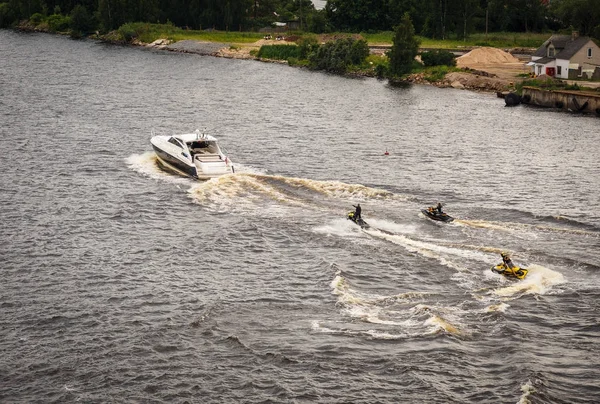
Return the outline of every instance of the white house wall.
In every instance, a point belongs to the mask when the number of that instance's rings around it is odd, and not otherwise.
[[[557,72],[558,72],[558,67],[560,66],[561,67],[561,71],[560,75],[557,73],[556,77],[564,79],[568,79],[568,76],[570,64],[568,60],[557,59],[556,62]]]

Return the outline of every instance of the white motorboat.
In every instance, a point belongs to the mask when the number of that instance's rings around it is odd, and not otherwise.
[[[234,167],[232,162],[221,150],[216,139],[212,136],[197,130],[193,133],[169,136],[167,135],[156,135],[151,138],[151,143],[160,163],[166,167],[180,174],[192,177],[198,179],[209,179],[234,172]]]

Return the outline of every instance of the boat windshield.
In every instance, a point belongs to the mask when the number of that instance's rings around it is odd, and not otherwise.
[[[183,149],[183,145],[181,141],[178,139],[174,137],[170,137],[168,141],[168,142],[173,144]]]

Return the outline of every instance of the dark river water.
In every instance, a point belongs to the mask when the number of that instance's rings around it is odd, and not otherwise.
[[[349,79],[280,65],[114,46],[53,36],[0,31],[0,402],[287,403],[598,403],[600,394],[600,119],[526,107],[508,108],[494,95],[425,86],[394,88],[374,79]],[[237,167],[236,174],[198,183],[160,170],[149,142],[151,134],[189,133],[198,128],[214,133]],[[530,272],[524,280],[512,281],[490,271],[504,250]],[[440,200],[456,221],[447,225],[425,218],[419,210]],[[372,229],[362,230],[345,216],[359,202]]]

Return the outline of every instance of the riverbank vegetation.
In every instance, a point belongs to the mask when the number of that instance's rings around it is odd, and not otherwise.
[[[316,10],[311,0],[231,0],[225,1],[201,0],[100,0],[92,2],[85,0],[0,0],[0,27],[14,26],[28,19],[34,26],[44,22],[53,29],[63,30],[65,25],[58,27],[52,22],[63,17],[70,30],[85,34],[97,31],[104,34],[130,23],[139,22],[170,24],[183,30],[241,32],[256,32],[267,29],[295,30],[320,34],[334,32],[365,33],[368,43],[390,43],[392,33],[406,12],[410,14],[416,35],[436,41],[453,41],[455,46],[468,41],[495,46],[511,45],[511,41],[496,37],[495,33],[509,32],[522,33],[544,33],[577,30],[582,35],[600,38],[600,8],[596,0],[443,0],[328,0],[323,10]],[[537,41],[528,46],[537,46],[541,42]]]
[[[102,0],[95,2],[79,0],[0,0],[0,27],[19,27],[26,29],[65,33],[78,37],[89,35],[109,41],[131,43],[151,43],[159,38],[171,41],[192,40],[228,43],[234,50],[246,44],[253,44],[268,34],[292,37],[295,44],[266,45],[251,54],[259,58],[286,61],[290,64],[342,74],[354,74],[387,77],[391,80],[404,80],[412,71],[428,82],[438,80],[455,67],[454,56],[449,52],[442,53],[438,50],[457,50],[478,46],[509,48],[537,48],[554,32],[569,32],[575,28],[580,34],[600,38],[600,9],[594,0],[459,0],[453,2],[434,0],[328,0],[324,9],[318,11],[310,0],[231,0],[225,1],[203,0]],[[387,47],[377,55],[369,55],[369,45]],[[421,63],[414,61],[420,49],[435,49],[437,53],[422,52]]]

